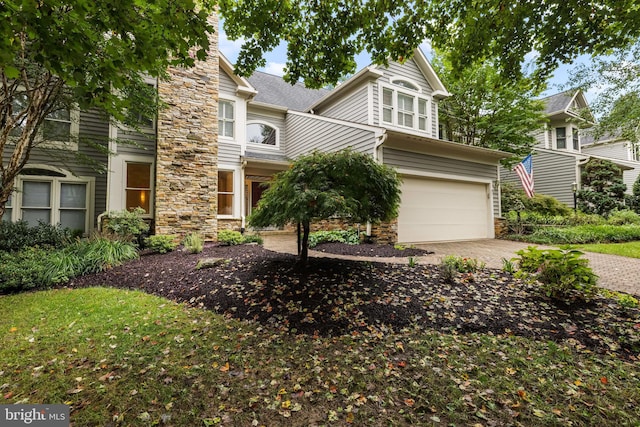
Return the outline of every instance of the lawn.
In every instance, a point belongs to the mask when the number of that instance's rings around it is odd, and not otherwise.
[[[258,246],[224,247],[209,246],[199,255],[179,251],[164,255],[146,255],[123,266],[80,278],[61,289],[0,297],[4,322],[0,330],[0,386],[3,403],[65,403],[71,406],[74,425],[174,425],[179,426],[248,425],[637,425],[640,415],[640,317],[638,309],[621,307],[616,301],[602,296],[589,304],[559,305],[540,296],[534,288],[494,269],[461,275],[453,282],[444,281],[437,267],[313,259],[306,269],[296,268],[291,256],[269,252]],[[207,270],[194,268],[202,257],[223,259]]]
[[[601,244],[586,244],[577,246],[577,248],[583,251],[617,255],[635,258],[640,258],[640,241],[632,241],[634,242]]]
[[[640,416],[640,365],[611,355],[580,352],[570,344],[524,338],[511,334],[445,333],[419,328],[325,337],[296,334],[250,322],[243,322],[139,292],[105,288],[65,289],[0,297],[4,321],[0,335],[4,344],[0,352],[0,378],[4,403],[65,403],[71,406],[74,425],[140,425],[163,424],[183,426],[238,425],[570,425],[636,425]]]

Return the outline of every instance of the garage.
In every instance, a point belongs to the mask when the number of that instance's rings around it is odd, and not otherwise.
[[[424,242],[466,240],[492,237],[490,224],[491,212],[489,192],[489,183],[483,183],[426,178],[410,177],[405,176],[402,188],[401,203],[398,220],[398,242]]]

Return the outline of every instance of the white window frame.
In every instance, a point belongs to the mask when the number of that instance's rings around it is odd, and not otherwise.
[[[155,210],[155,157],[147,155],[124,154],[120,153],[110,158],[112,169],[109,174],[107,193],[107,202],[106,211],[120,211],[125,209],[126,205],[126,193],[127,163],[147,163],[151,165],[150,171],[151,175],[151,187],[150,196],[151,198],[149,206],[150,213],[142,216],[144,218],[149,219],[153,218]]]
[[[247,139],[249,139],[248,131],[245,130],[246,147],[255,148],[276,149],[280,149],[280,129],[275,125],[267,121],[261,120],[253,120],[246,123],[246,128],[253,124],[264,125],[271,127],[275,130],[275,145],[264,144],[260,143],[251,142]]]
[[[581,151],[580,138],[579,131],[576,127],[571,127],[572,136],[571,140],[572,142],[571,149],[576,152],[580,152]]]
[[[151,161],[146,161],[124,160],[123,195],[123,200],[124,198],[123,206],[126,210],[126,198],[127,190],[146,190],[145,188],[131,187],[127,187],[127,180],[128,164],[140,164],[149,165],[150,170],[150,174],[149,179],[150,179],[149,196],[150,197],[149,204],[149,213],[145,213],[141,216],[144,218],[152,218],[154,214],[154,163]]]
[[[94,196],[95,178],[91,177],[80,177],[74,176],[71,172],[58,168],[46,165],[27,165],[25,169],[36,169],[49,170],[56,173],[64,175],[63,177],[40,175],[19,175],[16,179],[16,190],[12,195],[12,203],[10,221],[16,222],[22,219],[23,182],[51,182],[50,205],[51,212],[49,220],[51,224],[55,225],[60,223],[60,212],[61,184],[86,184],[85,201],[85,224],[83,233],[87,233],[91,229],[94,213]],[[35,226],[38,224],[30,224],[30,226]],[[66,208],[62,210],[70,210]]]
[[[432,97],[423,93],[422,90],[412,90],[402,86],[381,82],[378,84],[379,106],[379,123],[384,126],[394,127],[400,129],[408,129],[423,133],[427,133],[431,136],[433,131],[432,114],[432,105],[433,101]],[[413,97],[413,126],[410,127],[399,124],[398,117],[399,110],[398,107],[398,94],[401,94]],[[384,89],[392,91],[392,106],[384,105]],[[419,88],[421,87],[410,79],[402,77],[392,78],[390,82],[405,81]],[[391,122],[384,121],[384,109],[391,107]],[[419,100],[425,101],[425,111],[426,115],[419,114]],[[426,129],[420,129],[419,125],[421,116],[426,119]]]
[[[558,126],[554,128],[553,139],[554,137],[554,145],[556,150],[562,150],[567,151],[568,132],[567,131],[568,127],[566,126]],[[559,147],[558,144],[558,130],[562,128],[562,130],[563,128],[565,133],[564,136],[564,142],[565,146],[563,147]]]
[[[74,104],[69,110],[69,121],[44,117],[44,121],[61,122],[68,123],[70,124],[70,134],[68,140],[45,140],[43,133],[44,122],[39,127],[35,141],[39,147],[51,149],[62,149],[72,151],[78,151],[79,123],[80,125],[80,111],[77,104]],[[10,136],[8,140],[17,140],[16,136]],[[20,86],[18,91],[25,91],[24,87]]]
[[[238,133],[238,101],[233,99],[221,97],[220,96],[218,104],[218,131],[220,139],[231,140],[236,140]],[[228,103],[232,104],[233,108],[233,119],[231,120],[221,117],[222,107],[223,103]],[[221,121],[224,122],[232,122],[233,135],[229,136],[227,135],[223,135],[221,131],[224,128],[219,125]]]
[[[219,214],[216,216],[220,219],[236,219],[240,218],[241,202],[242,191],[243,187],[241,183],[241,168],[228,165],[219,165],[218,172],[231,172],[233,175],[232,182],[233,184],[232,193],[224,193],[227,194],[232,194],[232,214]],[[219,191],[216,189],[216,205],[218,205],[217,199]]]

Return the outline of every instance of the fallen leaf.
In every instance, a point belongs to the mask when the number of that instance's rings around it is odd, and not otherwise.
[[[601,383],[605,385],[608,384],[608,380],[607,377],[601,377],[600,380]]]
[[[10,333],[13,333],[18,331],[18,328],[16,327],[11,327],[9,330]]]
[[[410,398],[406,398],[408,399],[404,399],[404,403],[408,406],[410,407],[414,406],[415,402],[414,399]]]
[[[219,368],[221,369],[218,369],[222,372],[228,372],[230,368],[230,366],[228,362],[226,364]]]

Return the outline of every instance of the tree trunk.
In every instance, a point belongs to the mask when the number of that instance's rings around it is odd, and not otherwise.
[[[303,228],[303,233],[301,249],[300,254],[300,262],[304,265],[306,265],[308,261],[309,233],[310,234],[310,222],[305,222],[302,224]]]

